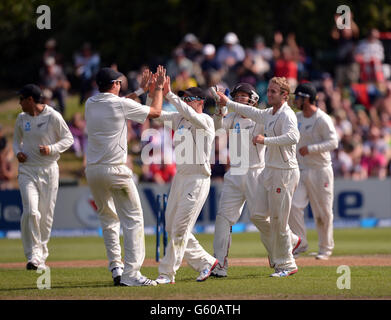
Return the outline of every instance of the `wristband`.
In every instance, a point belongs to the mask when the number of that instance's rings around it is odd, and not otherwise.
[[[140,88],[136,90],[135,93],[137,96],[138,96],[142,95],[145,91],[141,88]]]

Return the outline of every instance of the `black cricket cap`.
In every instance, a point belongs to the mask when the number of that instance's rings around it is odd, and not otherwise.
[[[182,97],[186,94],[189,96],[198,97],[204,100],[206,100],[206,95],[204,91],[201,88],[197,87],[190,87],[190,88],[178,92],[178,96],[181,97]]]
[[[310,102],[312,102],[316,100],[317,92],[315,88],[311,83],[308,82],[306,83],[299,84],[295,90],[294,94],[300,96],[300,97],[309,98]]]
[[[116,80],[122,76],[123,76],[123,74],[111,68],[107,67],[100,69],[96,76],[96,83],[97,83],[99,87],[109,85],[114,80]]]
[[[38,86],[34,84],[28,84],[24,86],[16,93],[22,96],[23,98],[27,98],[31,96],[36,102],[40,100],[42,96],[42,92],[39,86]]]

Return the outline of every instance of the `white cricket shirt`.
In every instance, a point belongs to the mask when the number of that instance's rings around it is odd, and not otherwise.
[[[88,141],[87,146],[87,165],[98,164],[115,165],[126,164],[128,147],[127,144],[127,120],[131,120],[142,123],[146,120],[151,108],[143,105],[131,99],[117,96],[111,93],[100,93],[87,100],[85,107],[85,118],[87,126]]]
[[[266,146],[265,159],[265,167],[281,169],[291,169],[298,168],[298,163],[296,157],[296,144],[298,143],[300,136],[297,126],[297,119],[295,113],[286,102],[277,111],[273,116],[273,108],[269,108],[262,110],[258,109],[242,104],[231,101],[227,101],[227,107],[231,107],[234,111],[239,113],[246,117],[251,119],[256,122],[264,125],[265,134],[264,145]]]
[[[338,137],[332,120],[325,112],[318,108],[316,111],[310,118],[304,117],[303,112],[299,112],[296,114],[298,121],[298,126],[300,133],[300,139],[297,146],[297,150],[304,146],[308,147],[309,154],[303,157],[297,151],[297,157],[300,169],[313,168],[319,168],[331,166],[331,157],[330,152],[338,147]]]
[[[211,170],[210,161],[212,146],[215,135],[215,131],[213,119],[208,115],[204,113],[198,113],[191,107],[183,101],[178,96],[171,92],[166,95],[166,99],[175,106],[178,112],[168,112],[162,111],[161,116],[157,119],[161,121],[172,121],[172,128],[174,131],[174,138],[175,154],[177,173],[189,175],[192,174],[202,174],[207,176],[211,176]]]
[[[245,166],[249,168],[264,167],[265,165],[265,146],[261,144],[254,145],[252,142],[253,137],[264,133],[264,128],[263,124],[259,124],[248,118],[244,118],[239,114],[235,112],[232,112],[223,117],[214,113],[213,117],[216,131],[221,128],[225,129],[229,135],[230,141],[230,145],[229,149],[231,157],[232,158],[234,152],[240,158],[247,158],[242,162],[246,162],[236,164],[231,162],[230,165],[233,167]],[[244,130],[248,130],[248,139],[246,142],[243,138],[243,145],[241,136]],[[231,139],[237,139],[236,143],[237,147],[236,150],[232,150],[233,145]],[[242,150],[245,154],[240,154]]]
[[[73,144],[74,140],[72,135],[66,123],[61,114],[46,104],[43,110],[38,116],[32,116],[27,113],[23,112],[18,115],[15,125],[13,141],[13,149],[15,156],[20,152],[27,154],[27,159],[24,163],[19,163],[19,166],[46,166],[57,162],[60,157],[60,153],[64,152]],[[39,149],[39,145],[48,145],[50,149],[49,155],[42,155]]]

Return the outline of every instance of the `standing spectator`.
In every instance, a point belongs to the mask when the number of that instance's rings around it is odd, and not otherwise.
[[[382,64],[384,60],[384,48],[379,38],[380,34],[378,30],[373,28],[370,31],[366,39],[360,41],[355,51],[355,56],[356,60],[360,63],[360,80],[363,82],[382,82],[384,78],[382,67]]]
[[[39,87],[29,83],[19,91],[20,97],[20,102],[23,112],[18,115],[15,126],[13,147],[14,153],[19,161],[18,180],[23,206],[23,212],[21,220],[21,229],[22,241],[25,255],[28,261],[26,266],[27,270],[37,270],[37,268],[45,268],[45,262],[49,254],[48,247],[51,231],[59,181],[59,170],[57,162],[61,153],[68,149],[73,143],[73,139],[68,127],[61,115],[51,107],[40,103],[42,93]]]
[[[80,81],[80,98],[79,102],[81,106],[86,99],[90,96],[93,89],[93,83],[95,76],[99,69],[100,63],[100,54],[92,52],[91,43],[84,43],[82,47],[81,52],[75,54],[74,59],[75,72]]]
[[[294,54],[291,47],[285,45],[282,49],[282,53],[280,58],[275,62],[275,68],[274,75],[277,77],[284,77],[288,80],[291,90],[296,87],[297,83],[298,75],[298,68],[297,63],[294,59]]]
[[[217,51],[217,61],[223,66],[229,68],[233,66],[239,62],[244,60],[245,54],[243,47],[240,45],[239,40],[236,34],[232,32],[230,32],[225,35],[223,44]]]
[[[52,99],[57,99],[59,106],[60,112],[64,117],[65,113],[66,101],[67,93],[70,87],[70,84],[61,66],[56,63],[55,58],[48,56],[45,61],[45,66],[40,71],[40,83],[43,88],[50,89],[52,93]]]

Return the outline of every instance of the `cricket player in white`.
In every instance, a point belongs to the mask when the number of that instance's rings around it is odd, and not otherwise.
[[[233,141],[230,141],[230,153],[238,153],[238,149],[242,151],[240,163],[230,163],[230,168],[224,176],[224,182],[220,199],[219,207],[216,218],[213,247],[214,245],[214,256],[218,259],[219,263],[213,271],[211,276],[222,277],[226,277],[228,269],[228,255],[229,249],[232,239],[232,227],[239,219],[246,202],[250,213],[250,218],[257,226],[257,209],[259,177],[264,168],[265,164],[264,157],[265,149],[264,145],[257,144],[255,145],[251,142],[253,137],[264,133],[264,126],[235,112],[232,112],[225,115],[221,111],[225,108],[216,108],[217,112],[213,117],[216,131],[222,128],[228,133],[230,133],[230,139],[237,139],[237,150],[232,150]],[[256,107],[259,97],[253,86],[247,83],[239,83],[232,90],[231,95],[236,102]],[[237,155],[233,155],[231,159],[237,158]],[[263,239],[263,233],[260,238]]]
[[[261,110],[231,101],[221,92],[216,93],[220,96],[219,106],[226,106],[258,123],[263,124],[265,128],[265,135],[258,135],[253,138],[253,144],[266,144],[265,163],[265,168],[260,176],[258,192],[260,199],[257,204],[261,207],[257,210],[261,215],[257,225],[264,234],[265,239],[270,239],[270,244],[265,246],[267,250],[270,245],[269,257],[271,264],[275,269],[275,273],[271,274],[272,277],[284,277],[297,273],[297,267],[292,252],[294,248],[292,244],[294,236],[300,243],[300,238],[294,235],[289,228],[288,223],[292,197],[299,180],[299,171],[296,156],[296,146],[300,136],[297,126],[297,119],[294,112],[287,103],[289,92],[289,84],[285,78],[275,77],[270,80],[267,91],[268,102],[272,107],[265,110]]]
[[[295,91],[295,105],[302,111],[297,113],[298,125],[300,133],[300,140],[297,147],[298,149],[297,155],[300,171],[300,181],[293,197],[289,223],[290,227],[293,232],[301,237],[302,243],[296,251],[296,255],[307,250],[308,246],[304,216],[304,210],[310,202],[314,216],[319,239],[319,250],[316,255],[316,259],[327,260],[332,253],[334,247],[333,234],[333,203],[334,179],[330,152],[338,147],[338,140],[335,128],[331,119],[325,112],[321,110],[314,104],[316,99],[316,90],[314,86],[309,83],[299,84]]]
[[[206,97],[201,88],[193,87],[178,93],[183,99],[171,92],[170,81],[167,81],[164,90],[165,97],[171,104],[175,106],[178,112],[163,112],[158,119],[165,122],[171,121],[174,132],[175,155],[177,172],[172,182],[166,209],[166,228],[169,236],[169,240],[165,255],[159,265],[159,275],[156,281],[161,284],[175,283],[175,276],[184,258],[191,267],[200,273],[196,280],[203,281],[207,279],[219,261],[206,252],[192,233],[193,228],[209,193],[210,187],[210,177],[211,173],[210,160],[212,145],[215,135],[214,124],[212,118],[203,112],[204,102]]]
[[[162,91],[165,78],[165,69],[159,65],[156,75],[156,90],[151,107],[142,105],[129,98],[118,96],[121,86],[119,78],[123,75],[110,68],[102,68],[97,75],[97,82],[100,93],[88,99],[86,103],[85,116],[87,127],[88,139],[86,177],[97,207],[103,233],[109,265],[115,285],[130,286],[156,286],[156,282],[141,275],[140,270],[145,257],[144,221],[141,203],[137,189],[132,178],[132,171],[126,166],[127,154],[127,119],[143,123],[146,119],[160,117],[163,99]],[[120,225],[123,229],[124,247],[124,265],[121,260]]]
[[[15,154],[19,162],[18,175],[18,182],[21,194],[23,209],[21,221],[21,236],[25,255],[28,260],[26,267],[29,270],[37,270],[37,268],[45,269],[45,262],[49,254],[47,247],[50,237],[59,182],[59,170],[57,162],[61,153],[67,150],[73,143],[73,137],[61,114],[48,105],[39,103],[42,95],[39,87],[29,83],[19,91],[20,97],[20,102],[23,112],[18,115],[15,126],[13,148]]]

